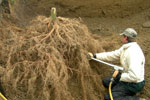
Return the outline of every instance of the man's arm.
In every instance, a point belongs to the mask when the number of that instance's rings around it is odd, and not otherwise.
[[[96,58],[101,60],[108,61],[115,61],[120,59],[121,52],[122,48],[119,49],[111,52],[110,52],[96,53]]]

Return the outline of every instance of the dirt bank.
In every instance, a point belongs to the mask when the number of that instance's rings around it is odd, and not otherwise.
[[[141,12],[144,10],[149,8],[150,6],[150,1],[148,0],[110,0],[109,1],[103,0],[86,0],[86,2],[82,0],[62,0],[64,1],[58,0],[29,0],[31,1],[25,0],[14,0],[16,1],[15,5],[17,6],[15,10],[15,11],[18,16],[33,16],[33,14],[40,14],[44,15],[49,16],[51,7],[54,7],[54,5],[57,9],[58,15],[61,16],[81,17],[110,17],[108,16],[115,17],[124,17],[129,16],[133,14]]]
[[[138,95],[147,99],[150,99],[149,85],[150,81],[149,77],[150,75],[150,62],[148,62],[150,56],[150,52],[149,44],[150,46],[149,36],[150,28],[144,28],[142,24],[150,20],[150,0],[141,1],[143,0],[110,0],[106,2],[106,0],[89,0],[85,1],[63,0],[63,2],[60,0],[15,0],[15,2],[10,2],[10,15],[8,10],[3,10],[3,19],[0,25],[0,65],[1,69],[0,73],[1,77],[1,82],[8,99],[13,100],[76,100],[103,100],[104,96],[106,92],[101,83],[102,78],[112,73],[112,69],[105,65],[94,62],[90,62],[85,58],[88,51],[95,53],[95,52],[99,52],[115,50],[121,46],[120,38],[118,34],[128,27],[134,27],[138,33],[138,42],[141,46],[144,52],[146,59],[145,73],[146,81],[146,85],[143,91]],[[54,22],[49,18],[50,10],[54,5],[57,9],[57,15],[63,17],[60,17]]]

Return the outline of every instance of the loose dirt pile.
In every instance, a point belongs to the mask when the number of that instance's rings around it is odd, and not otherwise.
[[[13,100],[26,100],[24,99],[31,100],[65,100],[84,100],[88,99],[93,100],[103,98],[102,93],[102,84],[100,87],[101,81],[100,83],[101,76],[93,72],[86,57],[87,51],[95,52],[99,52],[104,51],[102,45],[98,45],[100,40],[95,40],[92,36],[88,31],[87,27],[83,24],[81,19],[71,19],[59,17],[55,20],[43,16],[39,16],[33,20],[29,26],[25,29],[21,29],[17,27],[12,27],[6,28],[1,37],[1,47],[3,47],[0,53],[3,62],[0,66],[6,66],[4,74],[2,78],[2,83],[8,99]],[[8,35],[5,34],[7,31]],[[5,29],[0,29],[2,31]]]

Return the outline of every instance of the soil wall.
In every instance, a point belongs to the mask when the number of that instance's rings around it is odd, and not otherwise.
[[[72,0],[15,0],[12,11],[13,12],[21,17],[26,17],[35,15],[40,14],[49,16],[51,7],[55,7],[57,8],[57,12],[59,16],[63,16],[78,17],[124,17],[132,15],[136,13],[138,13],[150,7],[150,0],[111,0]]]
[[[112,69],[103,64],[87,60],[86,56],[89,51],[93,53],[97,52],[110,51],[119,48],[121,44],[119,34],[125,27],[133,27],[138,33],[138,42],[141,46],[144,52],[146,59],[145,75],[146,85],[140,95],[148,100],[150,97],[149,87],[150,79],[150,63],[147,61],[150,57],[149,38],[150,28],[146,28],[142,27],[143,23],[150,20],[150,0],[85,0],[87,1],[80,0],[9,0],[9,5],[11,14],[5,13],[0,24],[0,76],[1,82],[4,92],[3,94],[10,100],[103,100],[106,93],[105,89],[102,85],[102,79],[112,73]],[[56,7],[58,16],[55,21],[50,18],[50,10],[52,7]],[[80,18],[67,18],[69,17],[82,17]],[[25,27],[21,27],[22,22]]]

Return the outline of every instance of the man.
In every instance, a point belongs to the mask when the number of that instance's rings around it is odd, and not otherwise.
[[[136,43],[137,33],[133,28],[127,28],[124,32],[119,35],[122,35],[122,42],[123,44],[121,48],[117,50],[111,52],[95,53],[97,54],[88,53],[88,59],[95,58],[106,61],[120,61],[121,64],[124,69],[125,70],[121,73],[119,72],[113,82],[112,87],[112,95],[114,100],[145,100],[145,99],[134,96],[137,92],[140,92],[143,88],[145,84],[144,73],[145,58],[143,53],[139,45]],[[104,87],[108,88],[110,81],[111,77],[108,77],[103,79],[103,83]],[[108,93],[105,97],[105,100],[110,100],[110,97]]]

